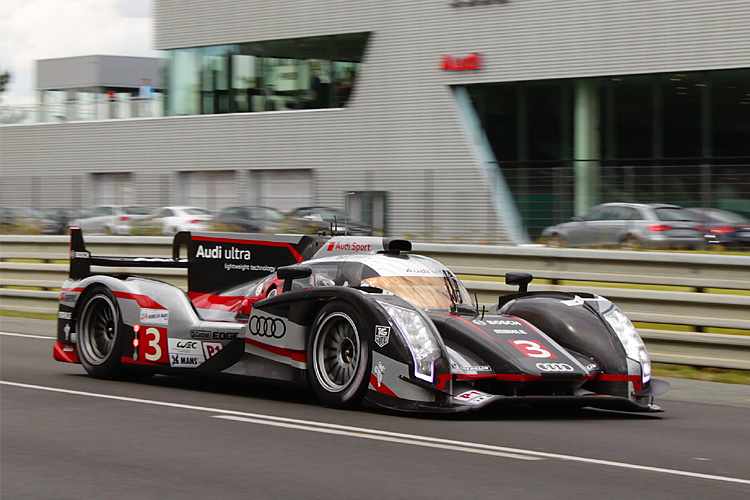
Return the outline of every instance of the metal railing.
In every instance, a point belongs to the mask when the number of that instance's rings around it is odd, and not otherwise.
[[[47,123],[58,123],[93,120],[105,120],[135,118],[160,117],[164,116],[164,95],[156,92],[151,98],[117,96],[111,99],[104,94],[98,95],[94,98],[8,106],[0,106],[0,125]]]
[[[579,291],[595,293],[613,300],[635,322],[641,324],[640,330],[655,361],[750,370],[750,284],[750,256],[566,249],[534,247],[430,244],[416,243],[413,251],[440,260],[460,276],[470,291],[477,294],[480,304],[488,306],[497,302],[499,296],[514,292],[516,288],[504,284],[502,277],[509,271],[528,271],[536,277],[529,290]],[[63,236],[0,236],[0,309],[53,314],[57,312],[60,285],[67,275],[68,238]],[[123,237],[91,236],[86,239],[88,248],[94,255],[171,256],[171,237]],[[144,269],[138,273],[164,280],[185,288],[187,282],[185,269]],[[106,268],[109,273],[132,273],[133,269]]]

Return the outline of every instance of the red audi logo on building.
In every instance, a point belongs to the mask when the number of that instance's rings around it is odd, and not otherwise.
[[[459,57],[455,58],[449,55],[443,55],[440,67],[441,70],[446,71],[477,70],[482,68],[482,54],[479,52],[472,52],[468,57]]]

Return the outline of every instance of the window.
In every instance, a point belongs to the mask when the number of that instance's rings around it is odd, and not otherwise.
[[[168,115],[180,115],[272,111],[346,107],[353,92],[369,33],[352,33],[336,35],[266,41],[172,50],[168,53],[166,68],[169,87],[166,109]]]

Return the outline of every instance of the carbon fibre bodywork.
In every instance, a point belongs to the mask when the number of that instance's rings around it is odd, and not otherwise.
[[[92,256],[86,249],[79,230],[71,232],[71,277],[62,285],[55,359],[81,363],[93,376],[110,377],[139,373],[200,372],[257,378],[310,386],[326,405],[351,408],[361,404],[410,411],[465,411],[503,403],[557,403],[634,411],[659,411],[652,398],[668,389],[668,384],[650,379],[648,358],[619,309],[606,299],[588,294],[522,292],[501,298],[490,314],[479,313],[452,272],[434,260],[409,253],[409,242],[371,237],[237,234],[233,233],[178,233],[172,259]],[[91,266],[188,268],[188,290],[144,276],[91,273]],[[187,258],[179,256],[187,247]]]

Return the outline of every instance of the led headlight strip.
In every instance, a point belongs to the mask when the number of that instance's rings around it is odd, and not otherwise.
[[[381,307],[387,312],[406,340],[414,361],[416,377],[431,383],[434,381],[434,363],[440,356],[440,348],[430,326],[422,315],[417,311],[388,303],[378,301]]]
[[[651,361],[645,345],[633,324],[622,311],[613,304],[609,310],[603,313],[603,317],[613,329],[624,348],[628,357],[641,363],[642,369],[642,383],[647,383],[651,377]]]

